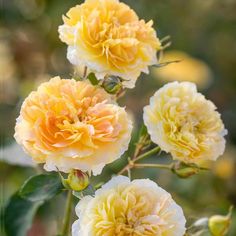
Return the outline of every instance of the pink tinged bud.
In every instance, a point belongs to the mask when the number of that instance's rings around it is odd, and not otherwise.
[[[89,184],[89,178],[88,174],[83,172],[79,170],[75,170],[75,169],[71,171],[68,176],[67,182],[70,188],[75,191],[81,191],[85,189]]]

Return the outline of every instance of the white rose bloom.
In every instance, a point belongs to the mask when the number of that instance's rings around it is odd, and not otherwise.
[[[169,193],[160,187],[154,182],[148,179],[139,179],[131,182],[128,177],[118,176],[113,178],[100,189],[95,192],[95,196],[86,196],[80,201],[76,207],[76,213],[80,220],[75,221],[72,227],[72,236],[138,236],[142,235],[163,236],[183,236],[185,232],[185,223],[186,221],[181,207],[176,204]]]

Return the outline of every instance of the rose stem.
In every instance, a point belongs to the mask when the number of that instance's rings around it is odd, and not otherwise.
[[[118,171],[118,175],[120,175],[126,171],[127,171],[133,168],[134,166],[135,168],[135,162],[137,162],[137,161],[145,158],[155,154],[159,152],[160,151],[160,147],[156,147],[148,151],[143,154],[138,156],[130,161],[129,162],[119,173]]]
[[[71,212],[72,208],[72,199],[73,195],[72,194],[72,190],[68,190],[66,205],[65,210],[64,216],[63,225],[61,236],[65,236],[69,235],[70,231]]]

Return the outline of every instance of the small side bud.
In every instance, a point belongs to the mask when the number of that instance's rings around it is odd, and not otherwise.
[[[120,78],[116,76],[106,76],[103,81],[102,86],[105,90],[107,92],[111,94],[115,94],[119,92],[121,90],[122,86],[122,84]]]
[[[72,170],[69,174],[68,176],[67,183],[72,190],[77,191],[81,191],[85,189],[89,184],[89,176],[85,173],[79,170]]]
[[[174,173],[181,178],[187,178],[193,175],[198,174],[200,170],[197,166],[193,165],[188,165],[184,163],[181,162],[179,163],[174,164],[172,168],[172,172]]]
[[[231,218],[233,207],[231,207],[228,214],[226,216],[220,215],[215,215],[209,218],[209,221],[208,226],[210,231],[213,236],[224,236],[228,233],[230,226],[231,222]]]

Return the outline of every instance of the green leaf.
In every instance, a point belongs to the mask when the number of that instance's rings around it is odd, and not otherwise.
[[[139,132],[139,138],[143,136],[144,136],[148,135],[147,128],[143,123],[142,125]]]
[[[82,191],[84,196],[90,195],[94,195],[95,191],[94,187],[91,185],[90,184],[87,188]]]
[[[34,216],[37,210],[43,203],[42,201],[34,202],[29,201],[20,197],[18,193],[16,193],[16,194],[12,196],[7,205],[5,209],[4,216],[4,220],[5,231],[7,236],[25,236],[30,228]]]
[[[73,195],[78,198],[81,199],[86,196],[89,195],[91,196],[94,195],[95,191],[94,187],[91,185],[90,184],[87,188],[81,191],[73,191]]]
[[[63,188],[60,178],[57,173],[51,173],[49,174],[42,174],[30,177],[23,185],[20,190],[19,195],[23,198],[24,198],[33,202],[38,201],[43,201],[48,200],[52,198],[60,192]]]
[[[89,79],[92,85],[97,85],[99,82],[94,73],[90,73],[87,78]]]
[[[141,149],[146,149],[148,146],[149,148],[149,146],[151,142],[150,137],[148,133],[147,128],[143,123],[141,127],[142,128],[140,128],[138,136],[137,143],[136,145],[139,145],[143,148]]]

